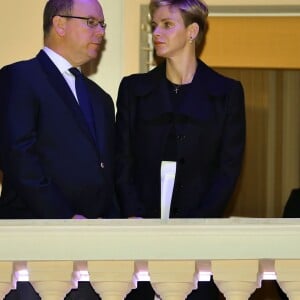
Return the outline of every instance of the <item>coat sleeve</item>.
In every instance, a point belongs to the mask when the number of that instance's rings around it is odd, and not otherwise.
[[[41,154],[38,150],[39,120],[39,100],[30,86],[28,77],[30,72],[17,67],[13,66],[4,67],[0,72],[0,117],[1,121],[0,128],[1,161],[4,173],[5,181],[9,186],[22,199],[37,218],[69,218],[74,215],[62,194],[49,176],[45,172],[41,163]]]
[[[221,139],[221,143],[219,157],[219,163],[210,186],[204,198],[201,202],[199,209],[192,212],[192,217],[216,218],[222,216],[229,201],[233,193],[238,177],[239,177],[242,164],[245,145],[246,131],[244,96],[243,88],[240,82],[235,81],[227,96],[227,101],[226,118]]]
[[[143,207],[139,200],[134,171],[135,167],[135,157],[133,148],[134,136],[135,112],[135,101],[134,96],[129,86],[129,78],[124,78],[120,84],[118,95],[117,103],[116,126],[116,187],[117,195],[123,217],[139,217],[143,215]]]

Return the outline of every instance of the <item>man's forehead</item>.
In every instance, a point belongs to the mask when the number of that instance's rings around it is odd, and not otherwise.
[[[87,16],[103,17],[103,13],[102,8],[100,4],[97,0],[74,0],[73,11],[73,13],[82,13],[86,15]]]

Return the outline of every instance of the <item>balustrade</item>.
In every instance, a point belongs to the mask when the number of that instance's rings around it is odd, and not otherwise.
[[[130,290],[136,287],[137,280],[141,280],[142,275],[150,280],[153,287],[163,300],[183,300],[197,285],[197,280],[207,280],[212,273],[216,284],[227,300],[246,300],[260,285],[262,278],[277,279],[279,284],[291,300],[300,300],[300,219],[255,219],[229,218],[231,219],[173,220],[14,220],[0,221],[0,299],[3,299],[10,289],[14,289],[16,281],[25,279],[30,281],[43,300],[61,300],[72,288],[76,287],[78,280],[89,280],[97,293],[105,300],[122,300]]]

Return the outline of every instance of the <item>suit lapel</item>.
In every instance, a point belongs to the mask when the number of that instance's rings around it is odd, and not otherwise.
[[[58,95],[70,110],[79,126],[91,140],[94,144],[94,140],[92,136],[85,120],[73,94],[67,83],[60,72],[57,68],[49,58],[45,52],[41,50],[38,54],[37,58],[43,70],[46,77],[50,84]]]
[[[105,127],[105,117],[106,117],[103,110],[104,104],[102,103],[103,99],[102,98],[98,93],[96,98],[95,94],[91,91],[90,95],[91,94],[90,98],[95,121],[96,141],[97,147],[101,154],[105,153],[104,149],[105,143],[105,132],[106,134],[107,130]]]
[[[180,104],[179,111],[184,115],[190,116],[195,119],[203,119],[204,116],[208,114],[211,109],[211,101],[210,101],[213,97],[207,87],[209,86],[210,76],[204,64],[200,61],[198,61],[198,66],[192,82],[190,86],[186,91],[186,93],[184,96],[184,100]],[[198,108],[200,104],[201,109]]]
[[[136,91],[137,95],[141,102],[142,102],[140,106],[142,110],[140,113],[143,117],[147,119],[154,119],[166,113],[172,112],[172,107],[169,94],[167,82],[165,76],[165,65],[164,63],[140,78],[142,82],[136,82]]]

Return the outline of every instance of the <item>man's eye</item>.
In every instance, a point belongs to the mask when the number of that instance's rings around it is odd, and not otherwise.
[[[88,25],[92,27],[96,27],[98,25],[98,21],[94,19],[88,19]]]

